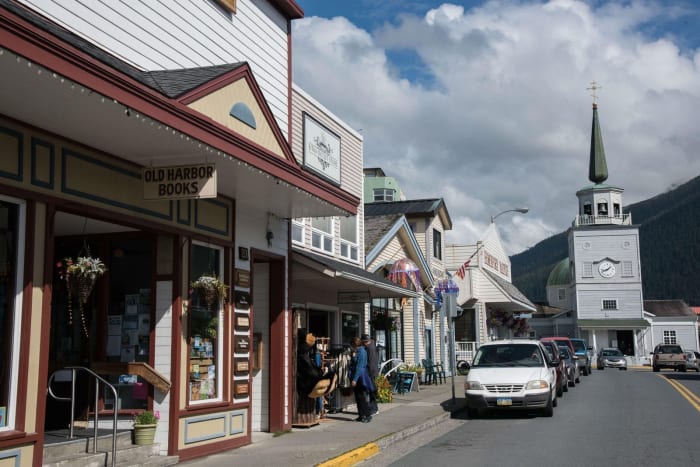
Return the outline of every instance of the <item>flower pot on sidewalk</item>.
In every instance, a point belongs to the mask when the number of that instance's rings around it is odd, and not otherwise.
[[[153,444],[155,436],[157,424],[149,424],[145,425],[133,425],[134,435],[134,443],[137,445],[146,445]]]

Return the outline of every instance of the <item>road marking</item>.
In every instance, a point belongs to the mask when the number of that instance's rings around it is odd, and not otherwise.
[[[700,411],[700,397],[698,396],[678,381],[671,379],[663,375],[657,375],[664,379],[676,389],[689,403],[694,406],[699,413]]]

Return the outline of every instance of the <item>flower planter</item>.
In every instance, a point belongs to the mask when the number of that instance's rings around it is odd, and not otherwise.
[[[134,435],[134,443],[137,445],[146,445],[153,444],[155,436],[157,424],[151,424],[147,425],[133,425]]]

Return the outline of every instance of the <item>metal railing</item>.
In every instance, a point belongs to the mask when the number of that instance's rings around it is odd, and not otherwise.
[[[478,348],[478,343],[469,341],[456,341],[455,343],[456,347],[455,351],[456,361],[467,361],[470,365],[475,353]]]
[[[631,214],[627,213],[627,214],[608,216],[578,215],[574,221],[574,227],[592,225],[608,224],[621,225],[631,225]]]
[[[84,371],[94,378],[95,384],[94,418],[93,453],[97,453],[98,433],[98,419],[99,387],[101,382],[106,387],[110,388],[113,394],[115,403],[119,399],[116,388],[89,368],[78,366],[70,366],[59,370],[54,371],[49,378],[48,383],[47,391],[50,396],[56,400],[61,401],[69,401],[71,405],[70,414],[69,438],[74,439],[75,404],[76,388],[76,376],[78,371]],[[52,384],[57,375],[65,374],[70,371],[71,393],[70,397],[57,396],[52,389]],[[117,417],[118,413],[115,406],[113,418],[112,447],[112,459],[111,466],[116,467],[116,462]]]

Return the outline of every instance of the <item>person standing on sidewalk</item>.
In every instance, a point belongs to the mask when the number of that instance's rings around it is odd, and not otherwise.
[[[374,383],[379,373],[378,353],[374,342],[367,333],[361,336],[361,340],[367,352],[367,366],[369,375]],[[376,384],[375,385],[375,390],[370,392],[369,393],[369,404],[371,415],[378,413],[377,395]]]
[[[371,382],[367,367],[367,353],[360,338],[356,336],[352,338],[351,343],[354,352],[351,362],[351,384],[354,391],[359,416],[356,420],[365,423],[370,422],[372,418],[368,400],[368,393],[372,388],[367,387],[369,381]]]

